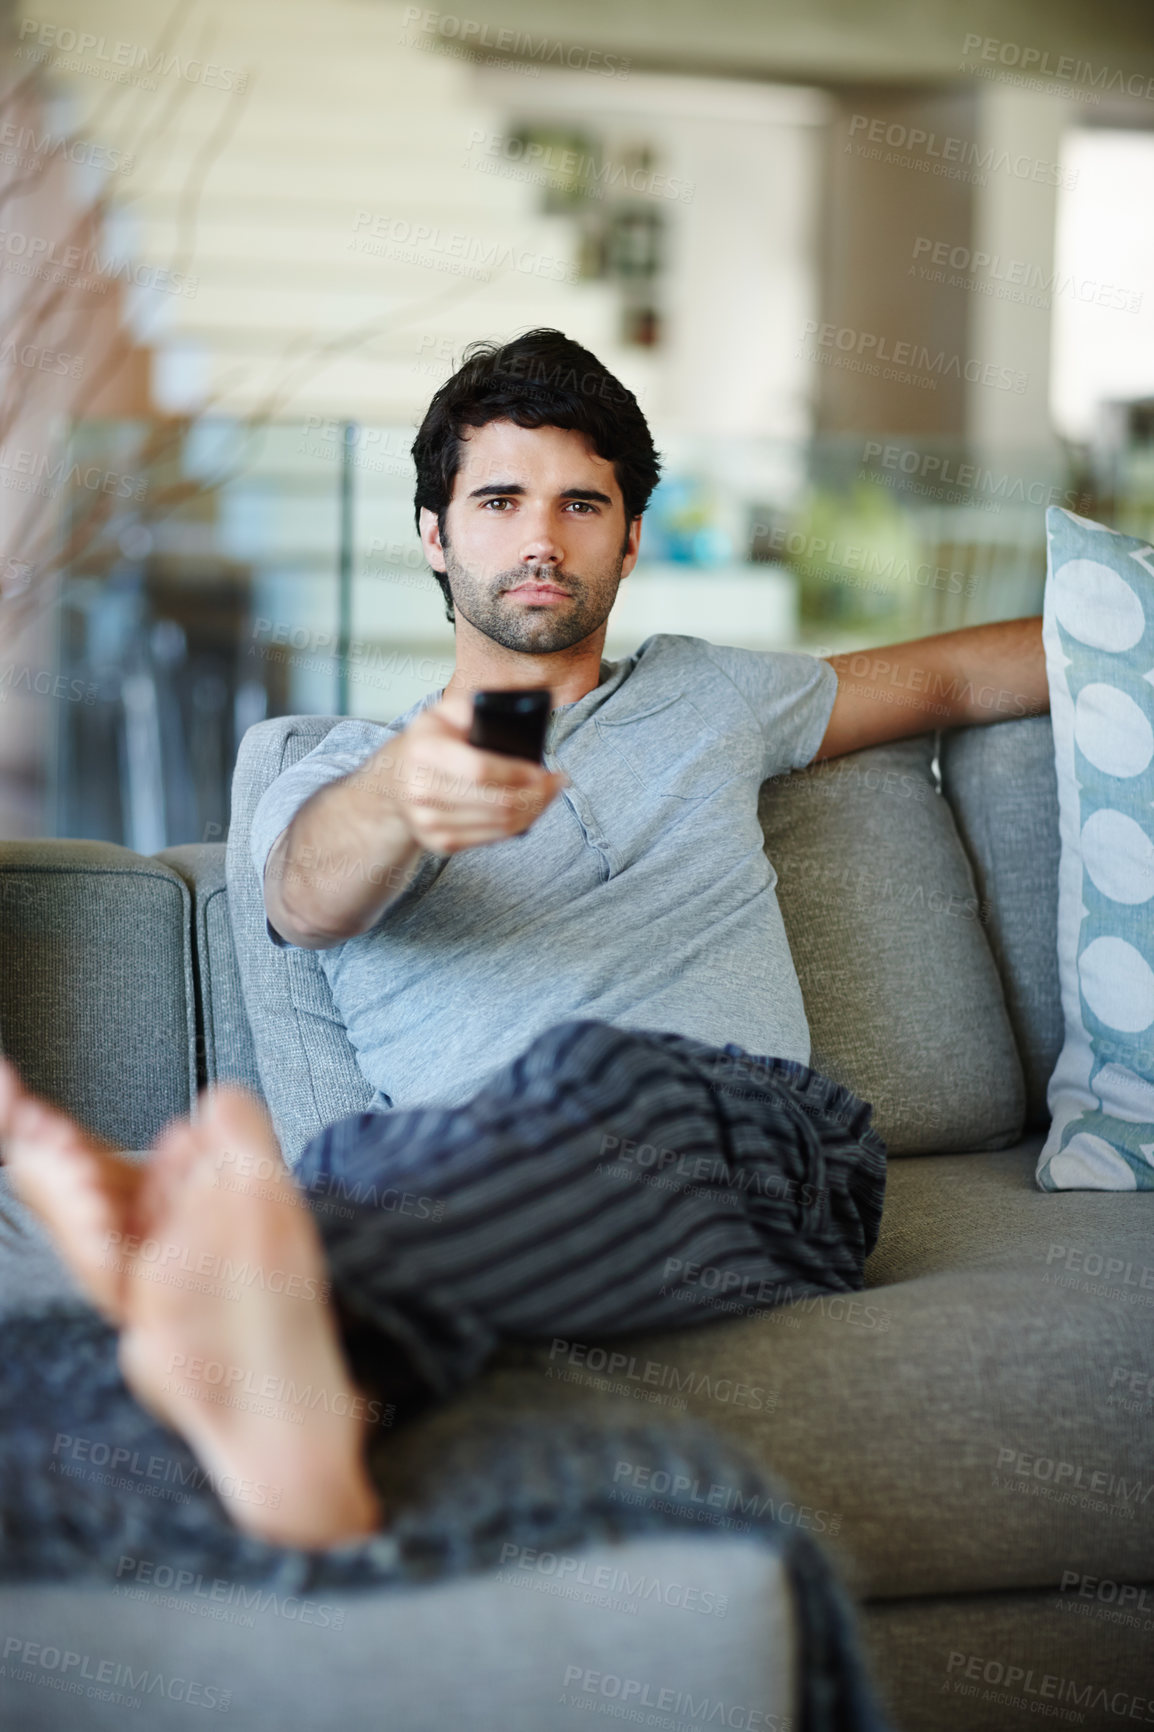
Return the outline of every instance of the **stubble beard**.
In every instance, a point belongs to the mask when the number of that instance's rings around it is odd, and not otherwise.
[[[610,591],[602,591],[600,584],[593,593],[584,579],[548,566],[521,566],[482,581],[464,569],[449,545],[441,543],[455,612],[486,637],[506,649],[537,654],[560,653],[587,638],[607,621],[619,585],[625,555],[618,555]],[[552,584],[564,590],[572,599],[571,603],[537,608],[506,601],[505,593],[528,580]]]

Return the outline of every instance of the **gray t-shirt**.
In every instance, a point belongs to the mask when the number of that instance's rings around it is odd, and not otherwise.
[[[657,634],[619,663],[601,663],[602,682],[579,700],[552,711],[544,753],[548,768],[563,768],[571,782],[525,834],[449,856],[422,855],[413,879],[369,931],[317,954],[378,1107],[460,1103],[550,1025],[575,1017],[598,1018],[616,1026],[666,1030],[809,1063],[809,1029],[757,814],[759,785],[769,777],[806,766],[819,749],[836,699],[837,675],[828,662],[803,653],[746,651],[687,636]],[[349,773],[442,695],[438,690],[388,724],[346,719],[267,789],[253,817],[252,861],[262,881],[267,853],[305,800],[322,786]]]

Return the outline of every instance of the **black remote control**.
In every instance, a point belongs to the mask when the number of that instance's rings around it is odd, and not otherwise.
[[[470,743],[484,750],[525,758],[542,764],[547,726],[551,710],[551,692],[549,688],[485,690],[474,693],[473,720],[468,738]]]

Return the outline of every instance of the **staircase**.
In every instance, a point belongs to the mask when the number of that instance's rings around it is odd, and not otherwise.
[[[154,393],[162,410],[184,411],[210,404],[226,414],[349,418],[384,424],[410,425],[467,340],[549,323],[571,332],[624,372],[638,375],[638,355],[619,346],[617,295],[603,283],[576,281],[577,232],[571,217],[540,215],[541,191],[493,145],[509,134],[510,116],[486,91],[487,74],[452,43],[405,20],[415,8],[366,0],[201,1],[171,10],[127,0],[33,0],[15,26],[21,59],[39,58],[68,99],[76,123],[106,148],[133,157],[132,172],[116,176],[117,203],[108,223],[108,241],[135,265],[134,330],[154,351]]]

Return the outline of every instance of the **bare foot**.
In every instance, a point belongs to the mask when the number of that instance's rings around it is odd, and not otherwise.
[[[311,1216],[281,1157],[268,1117],[256,1101],[239,1089],[220,1089],[204,1104],[199,1121],[169,1126],[145,1165],[127,1162],[55,1109],[27,1094],[13,1066],[0,1059],[0,1136],[16,1190],[45,1221],[64,1259],[95,1304],[121,1328],[120,1361],[126,1380],[141,1402],[188,1441],[238,1526],[275,1543],[318,1549],[366,1536],[381,1527],[382,1512],[364,1464],[365,1431],[374,1406],[355,1388],[341,1354],[319,1238]]]
[[[190,1299],[182,1289],[156,1280],[139,1265],[127,1275],[126,1326],[121,1338],[121,1368],[139,1399],[188,1439],[240,1526],[278,1543],[317,1548],[364,1536],[380,1528],[383,1514],[364,1465],[365,1432],[372,1406],[356,1388],[343,1361],[317,1228],[283,1160],[266,1113],[242,1090],[220,1088],[206,1102],[199,1121],[170,1130],[155,1185],[141,1193],[137,1230],[177,1263],[194,1250],[208,1290]]]
[[[88,1133],[64,1113],[28,1093],[12,1063],[0,1057],[0,1140],[16,1193],[46,1222],[61,1257],[90,1299],[112,1323],[123,1322],[121,1264],[111,1251],[129,1233],[144,1169],[117,1156],[108,1143]]]

